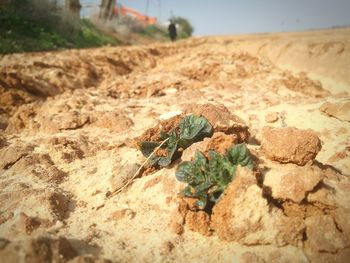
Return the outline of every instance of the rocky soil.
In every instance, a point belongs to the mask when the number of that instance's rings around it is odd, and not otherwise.
[[[350,255],[350,104],[350,29],[298,33],[196,38],[171,44],[155,44],[140,46],[7,55],[0,58],[0,258],[8,262],[315,262],[348,262]],[[178,195],[185,185],[174,178],[177,162],[168,168],[144,170],[133,182],[120,192],[112,194],[128,181],[145,159],[136,146],[136,141],[147,136],[151,137],[162,128],[169,129],[178,118],[173,116],[195,113],[206,117],[215,129],[214,135],[186,149],[181,158],[190,161],[196,148],[206,152],[212,148],[222,153],[233,144],[246,141],[255,161],[255,170],[239,168],[235,179],[228,187],[210,213],[196,209],[192,200]]]

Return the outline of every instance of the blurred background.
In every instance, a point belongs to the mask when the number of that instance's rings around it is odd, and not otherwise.
[[[283,1],[277,0],[222,0],[218,1],[210,0],[195,1],[190,0],[29,0],[0,0],[0,53],[9,53],[27,51],[50,50],[64,48],[78,48],[95,47],[107,45],[130,45],[169,41],[168,27],[171,20],[175,24],[177,32],[177,40],[193,36],[216,35],[296,31],[300,31],[329,28],[346,27],[350,26],[350,0],[312,0],[298,1],[288,0]]]

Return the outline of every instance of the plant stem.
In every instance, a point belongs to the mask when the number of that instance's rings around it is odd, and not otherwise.
[[[129,181],[128,181],[120,188],[111,193],[109,197],[110,198],[119,193],[131,183],[139,173],[141,170],[146,164],[149,160],[154,154],[158,149],[160,149],[163,144],[169,140],[169,138],[163,140],[160,145],[153,150],[153,151],[142,164]]]

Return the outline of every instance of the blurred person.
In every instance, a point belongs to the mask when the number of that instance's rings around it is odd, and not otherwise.
[[[169,23],[168,29],[171,41],[175,41],[177,37],[177,33],[176,26],[173,20],[170,20],[170,25]]]

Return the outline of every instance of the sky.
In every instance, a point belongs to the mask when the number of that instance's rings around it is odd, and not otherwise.
[[[250,33],[277,32],[292,31],[301,31],[322,28],[328,28],[336,26],[350,26],[350,0],[118,0],[118,3],[135,9],[143,13],[147,11],[147,15],[159,17],[161,22],[166,22],[172,15],[187,18],[195,29],[194,34],[198,36],[205,35],[220,35]],[[80,0],[82,4],[89,3],[99,4],[101,0]]]

